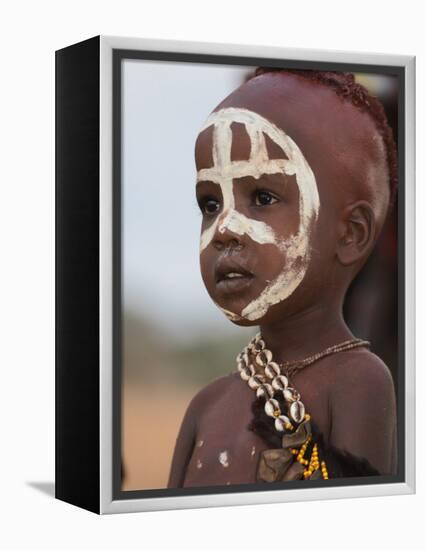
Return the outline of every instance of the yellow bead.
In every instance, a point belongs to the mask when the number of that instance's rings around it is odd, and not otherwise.
[[[321,467],[323,478],[327,480],[328,479],[329,479],[327,470],[326,465],[326,464],[323,460],[321,463]]]

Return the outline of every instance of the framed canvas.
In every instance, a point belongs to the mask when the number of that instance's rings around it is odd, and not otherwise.
[[[150,40],[99,36],[56,51],[56,497],[97,513],[108,513],[412,493],[415,487],[414,284],[414,58],[405,56]]]

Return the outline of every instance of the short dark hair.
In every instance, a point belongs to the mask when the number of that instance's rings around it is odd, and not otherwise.
[[[256,69],[254,76],[275,72],[282,73],[289,73],[299,75],[311,81],[325,85],[334,90],[336,94],[343,97],[352,103],[355,107],[364,112],[367,112],[374,121],[377,129],[383,140],[386,151],[386,157],[389,173],[390,201],[390,205],[393,205],[397,191],[398,177],[397,150],[392,129],[388,122],[384,107],[378,98],[370,94],[366,87],[356,82],[354,74],[347,72],[325,71],[290,69],[260,67]]]

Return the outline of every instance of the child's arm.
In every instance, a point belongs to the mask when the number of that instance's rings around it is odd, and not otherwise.
[[[331,415],[332,421],[330,439],[330,444],[343,451],[347,451],[356,457],[365,458],[382,474],[395,473],[397,459],[396,452],[396,410],[394,386],[390,371],[380,359],[369,352],[367,355],[358,356],[340,365],[340,370],[332,390],[331,399]]]
[[[174,451],[168,484],[168,488],[182,487],[185,479],[187,467],[189,463],[196,440],[198,429],[204,412],[216,403],[218,397],[222,395],[228,389],[232,382],[240,380],[238,373],[232,373],[232,374],[221,377],[211,382],[197,393],[190,402],[183,419],[177,439]]]
[[[169,477],[167,487],[170,488],[177,488],[183,486],[187,466],[190,460],[196,438],[197,396],[195,396],[190,403],[186,411],[176,440]]]

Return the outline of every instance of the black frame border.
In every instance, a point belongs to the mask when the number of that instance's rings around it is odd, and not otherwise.
[[[186,496],[292,490],[302,488],[344,487],[406,482],[405,455],[405,272],[405,134],[406,130],[405,105],[406,71],[404,66],[303,60],[257,57],[123,49],[113,49],[113,252],[113,377],[112,444],[113,448],[112,467],[112,495],[114,500],[139,499],[158,497]],[[398,397],[397,402],[398,436],[398,472],[394,475],[389,475],[309,481],[305,480],[288,482],[284,486],[280,484],[262,484],[258,483],[227,486],[213,486],[171,489],[166,488],[131,491],[121,491],[121,458],[122,380],[122,307],[121,270],[121,204],[122,142],[121,138],[122,80],[122,62],[126,60],[159,61],[245,66],[283,67],[316,70],[330,70],[392,75],[398,77],[398,213],[398,360],[397,379]]]
[[[98,36],[56,51],[55,57],[55,282],[55,497],[96,513],[100,513],[100,465],[99,446],[100,442],[99,357],[99,186],[100,97],[99,90],[100,36]]]

